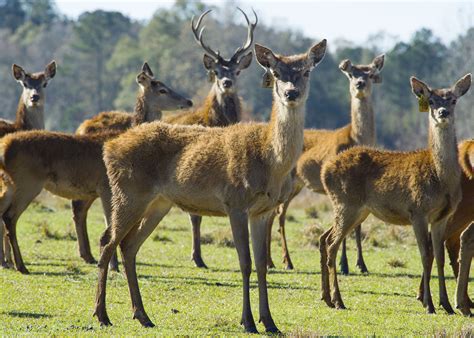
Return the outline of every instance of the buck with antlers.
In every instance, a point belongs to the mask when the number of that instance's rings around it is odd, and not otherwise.
[[[122,252],[123,261],[131,296],[134,316],[145,327],[153,326],[143,306],[136,275],[136,255],[140,247],[174,204],[193,214],[223,216],[229,217],[243,278],[243,303],[242,322],[247,332],[257,332],[250,305],[249,290],[249,280],[252,269],[249,246],[248,222],[250,222],[253,249],[258,278],[260,319],[268,332],[277,332],[268,303],[266,276],[266,231],[268,219],[274,208],[286,198],[289,191],[289,176],[302,150],[305,107],[308,94],[310,72],[323,58],[326,48],[325,39],[304,54],[287,57],[275,54],[266,47],[255,45],[256,59],[267,71],[272,80],[273,96],[273,107],[270,122],[266,124],[259,123],[239,124],[223,128],[208,128],[197,126],[183,126],[154,122],[131,129],[114,140],[107,142],[104,148],[104,158],[112,191],[112,223],[101,238],[101,257],[99,261],[99,275],[95,313],[102,325],[111,325],[106,309],[105,299],[108,264],[118,244]]]
[[[204,43],[203,38],[204,27],[201,27],[202,20],[211,10],[204,12],[195,23],[193,17],[192,24],[192,31],[195,39],[205,52],[203,60],[204,66],[208,73],[208,78],[212,85],[203,105],[194,111],[181,114],[174,115],[164,119],[166,123],[190,125],[195,124],[212,127],[222,127],[234,124],[240,121],[241,113],[241,101],[237,91],[237,79],[241,72],[250,66],[253,56],[251,49],[254,37],[254,31],[258,23],[258,17],[254,11],[255,22],[251,23],[247,15],[239,7],[238,9],[244,16],[247,23],[247,39],[243,45],[239,47],[230,59],[224,59],[219,52],[214,50],[209,46]],[[200,231],[202,216],[198,215],[190,214],[193,238],[192,243],[192,253],[191,258],[197,267],[207,267],[202,258],[201,250]]]
[[[303,153],[298,161],[294,179],[293,190],[289,199],[279,207],[279,230],[282,242],[283,260],[286,269],[294,269],[288,249],[285,232],[286,214],[290,202],[305,186],[317,193],[325,193],[321,180],[320,174],[323,163],[337,154],[356,145],[374,145],[376,140],[375,129],[375,119],[372,101],[372,84],[382,83],[381,71],[384,64],[384,54],[374,58],[369,65],[354,65],[347,59],[340,62],[339,69],[349,78],[349,90],[351,98],[351,123],[337,130],[305,130],[304,139],[304,148]],[[361,229],[360,225],[355,228],[358,258],[357,256],[357,265],[362,272],[368,273],[362,254]],[[349,273],[346,252],[345,240],[344,238],[341,259],[341,271],[344,275]],[[268,245],[268,267],[274,267],[270,252],[273,218],[269,222]]]
[[[23,130],[27,130],[44,129],[45,124],[44,119],[45,89],[50,81],[56,74],[56,63],[53,59],[45,68],[44,72],[32,73],[26,72],[22,67],[15,64],[12,67],[12,72],[14,79],[22,85],[23,90],[18,105],[16,113],[16,118],[14,122],[4,120],[0,120],[0,138],[7,134]],[[13,182],[6,172],[0,170],[0,210],[5,210],[11,202],[14,190]],[[0,237],[3,244],[0,244],[0,262],[1,266],[8,267],[12,266],[13,262],[11,256],[11,251],[8,239],[5,235],[5,230],[3,222],[0,223]]]
[[[110,190],[104,164],[102,158],[102,148],[104,141],[117,136],[120,132],[97,133],[88,135],[74,135],[63,133],[40,131],[28,131],[8,135],[0,140],[0,165],[10,176],[16,188],[10,204],[0,211],[3,216],[11,246],[13,250],[15,265],[19,272],[28,273],[21,256],[16,235],[16,226],[18,219],[34,198],[40,193],[43,188],[58,196],[69,199],[88,201],[93,201],[99,197],[108,223],[110,219]],[[162,109],[175,109],[180,106],[189,104],[189,100],[181,96],[150,76],[149,68],[146,64],[143,71],[137,75],[137,81],[140,87],[136,107],[135,116],[144,115],[147,108],[151,103],[161,104]],[[77,222],[77,229],[81,256],[87,260],[87,253],[92,260],[85,222]],[[160,92],[160,88],[167,88],[168,92],[165,98]],[[1,199],[0,205],[5,205]]]
[[[471,75],[467,74],[449,89],[432,89],[420,80],[412,77],[411,84],[413,92],[420,102],[420,111],[429,111],[429,149],[411,152],[391,152],[362,147],[354,147],[329,160],[323,167],[321,177],[325,189],[334,207],[334,225],[320,237],[321,270],[322,276],[322,298],[329,307],[345,308],[339,290],[335,265],[337,251],[343,239],[349,231],[366,219],[370,213],[389,223],[403,225],[412,224],[420,251],[423,267],[423,304],[429,313],[435,313],[429,285],[431,275],[430,242],[428,224],[431,224],[431,240],[438,271],[440,303],[448,313],[454,313],[447,295],[444,274],[444,238],[446,225],[461,199],[461,168],[458,161],[458,147],[456,139],[454,110],[458,98],[467,92],[471,84]]]

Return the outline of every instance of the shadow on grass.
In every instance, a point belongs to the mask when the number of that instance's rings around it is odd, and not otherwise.
[[[73,272],[66,271],[54,272],[49,271],[45,272],[37,271],[33,271],[35,272],[30,272],[30,275],[47,276],[55,277],[60,276],[58,277],[65,276],[76,276],[85,275],[85,273],[81,271]]]
[[[9,316],[20,318],[32,318],[36,319],[43,318],[52,318],[53,316],[49,314],[39,313],[24,312],[18,311],[11,311],[7,312],[1,312]]]

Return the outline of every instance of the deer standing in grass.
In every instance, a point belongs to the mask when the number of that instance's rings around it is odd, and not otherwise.
[[[467,279],[469,275],[469,264],[471,257],[469,251],[472,246],[470,242],[473,230],[466,230],[474,220],[474,190],[474,176],[473,172],[474,154],[474,140],[463,141],[459,146],[459,160],[462,170],[461,184],[462,198],[454,214],[449,220],[446,226],[444,237],[445,243],[454,275],[458,280],[457,306],[464,315],[470,315],[470,310],[474,305],[467,293]],[[423,301],[423,277],[420,284],[417,300]],[[429,255],[432,263],[433,256]],[[460,266],[463,271],[460,273]],[[461,291],[465,292],[462,295]]]
[[[56,65],[55,61],[51,61],[45,68],[44,72],[32,73],[28,73],[20,66],[13,64],[12,69],[13,76],[22,86],[23,90],[18,105],[16,113],[16,118],[14,122],[4,120],[0,120],[0,138],[8,134],[23,130],[45,129],[44,116],[45,90],[48,83],[56,74]],[[0,210],[6,210],[10,203],[15,189],[12,181],[6,172],[0,169]],[[0,236],[1,240],[0,251],[0,264],[4,267],[11,267],[13,264],[9,242],[5,234],[5,228],[3,222],[0,223]]]
[[[99,272],[95,314],[102,325],[111,325],[106,309],[105,299],[108,264],[117,246],[121,249],[124,267],[130,291],[134,316],[145,327],[154,326],[144,309],[138,285],[136,270],[136,255],[140,247],[173,205],[197,215],[229,216],[243,279],[243,301],[242,322],[247,332],[257,332],[250,305],[249,282],[252,266],[250,257],[248,223],[250,222],[253,249],[258,279],[260,319],[268,332],[279,332],[269,310],[266,277],[266,236],[268,219],[276,206],[282,202],[290,191],[290,174],[302,150],[305,109],[308,93],[310,72],[323,58],[326,48],[326,39],[310,48],[307,53],[288,57],[274,54],[269,48],[255,44],[256,58],[272,77],[273,107],[270,122],[266,124],[260,123],[238,124],[223,128],[208,128],[197,126],[184,126],[155,122],[137,127],[128,131],[104,146],[104,159],[112,191],[112,222],[101,238],[102,253],[98,264]]]
[[[321,176],[324,187],[333,205],[335,224],[320,237],[321,270],[322,276],[322,298],[328,306],[341,309],[345,308],[338,286],[335,264],[337,251],[344,237],[356,226],[366,219],[370,213],[386,222],[401,225],[412,224],[420,251],[423,268],[423,304],[429,313],[435,313],[430,290],[431,263],[430,256],[430,239],[428,225],[431,224],[431,240],[438,271],[440,303],[448,313],[454,313],[447,295],[444,274],[444,235],[447,222],[461,200],[461,168],[458,161],[458,151],[456,138],[454,109],[458,98],[467,92],[471,84],[471,75],[467,74],[448,89],[433,89],[414,77],[410,78],[413,92],[420,101],[420,108],[426,105],[422,110],[429,110],[429,148],[425,150],[406,152],[397,152],[383,151],[365,147],[354,147],[334,157],[323,166]]]
[[[305,130],[304,139],[304,148],[303,153],[297,163],[297,168],[294,180],[294,187],[289,199],[279,207],[279,230],[282,242],[283,260],[286,269],[294,269],[289,253],[285,233],[286,212],[291,201],[305,186],[317,193],[325,193],[320,176],[321,168],[324,162],[344,150],[356,145],[375,145],[376,138],[375,131],[375,119],[371,96],[373,83],[380,83],[382,79],[380,73],[384,64],[384,54],[374,58],[369,65],[354,65],[347,59],[340,62],[339,69],[349,78],[349,90],[351,98],[351,123],[337,130]],[[355,228],[357,248],[357,265],[363,274],[368,272],[362,255],[361,230],[360,225]],[[345,240],[344,238],[341,260],[341,271],[344,275],[349,273],[346,252]],[[270,219],[268,239],[268,267],[274,267],[270,252],[271,240],[271,232],[273,221]]]
[[[192,31],[195,39],[205,51],[203,62],[208,74],[209,81],[213,83],[212,87],[205,100],[203,105],[195,111],[174,115],[164,119],[164,121],[172,124],[191,125],[195,124],[212,127],[223,127],[240,122],[241,114],[241,101],[237,91],[237,78],[243,70],[249,67],[253,57],[251,49],[253,41],[254,31],[258,22],[258,17],[254,11],[255,22],[251,24],[245,12],[238,8],[242,13],[246,20],[248,29],[247,39],[243,46],[239,47],[230,59],[224,59],[217,50],[217,52],[203,42],[203,35],[204,27],[200,28],[203,17],[212,10],[205,11],[198,19],[196,23],[192,22]],[[200,229],[202,216],[198,215],[190,214],[190,218],[192,225],[192,251],[191,258],[197,267],[207,268],[202,258],[201,250]]]
[[[7,208],[0,210],[7,229],[7,233],[14,255],[16,269],[23,273],[29,273],[21,256],[16,234],[16,223],[23,212],[43,188],[56,195],[64,198],[76,200],[92,201],[100,197],[107,223],[110,219],[110,190],[105,168],[102,157],[102,149],[104,141],[117,136],[120,132],[99,133],[87,135],[78,135],[62,133],[41,131],[26,131],[8,135],[0,140],[0,165],[10,176],[16,188],[11,201]],[[175,109],[179,106],[188,104],[189,100],[175,93],[164,85],[150,76],[146,66],[142,72],[138,74],[137,81],[140,86],[140,92],[137,100],[145,105],[137,104],[135,114],[139,115],[148,104],[158,101],[164,109]],[[89,243],[86,228],[77,228],[78,238],[82,237],[82,243]],[[166,88],[169,92],[166,96],[160,95],[160,88]]]
[[[132,114],[118,111],[104,112],[90,119],[83,122],[78,128],[76,133],[80,135],[89,135],[97,133],[106,132],[120,133],[132,127],[146,122],[150,122],[161,118],[163,111],[187,108],[192,106],[192,101],[185,98],[161,82],[154,79],[154,75],[147,62],[143,64],[141,74],[138,75],[136,80],[140,88],[136,100],[134,112]],[[80,256],[88,263],[96,263],[91,251],[87,231],[87,213],[96,197],[86,200],[72,200],[73,218],[78,238]],[[111,264],[111,268],[116,271],[118,270],[118,262],[115,256]]]

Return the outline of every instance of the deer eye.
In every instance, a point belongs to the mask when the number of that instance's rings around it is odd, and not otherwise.
[[[43,85],[43,88],[46,88],[48,83],[46,81]]]
[[[167,92],[167,90],[162,88],[162,89],[159,90],[159,93],[164,94],[168,93]]]
[[[273,71],[273,75],[276,79],[280,78],[280,74],[276,71]]]
[[[236,72],[236,76],[238,76],[240,74],[240,70],[237,70]]]
[[[452,99],[452,104],[456,104],[457,102],[457,100],[456,99]]]
[[[306,73],[303,74],[304,77],[309,77],[310,75],[310,71],[308,70],[304,72]]]

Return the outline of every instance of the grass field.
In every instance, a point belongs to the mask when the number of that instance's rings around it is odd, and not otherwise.
[[[97,270],[95,266],[84,264],[78,255],[68,202],[43,195],[20,219],[18,230],[19,241],[30,275],[23,275],[13,270],[0,269],[0,334],[5,335],[29,334],[38,335],[95,335],[99,334],[122,335],[238,335],[244,332],[239,324],[241,312],[241,279],[236,252],[232,245],[229,227],[225,218],[204,218],[202,228],[207,244],[203,246],[203,256],[210,269],[204,270],[195,268],[190,260],[191,233],[187,215],[176,209],[172,210],[152,236],[146,241],[138,255],[138,273],[144,303],[149,315],[156,325],[154,329],[144,329],[133,319],[126,279],[121,273],[110,273],[106,299],[113,327],[101,328],[93,316]],[[278,233],[274,234],[273,255],[277,268],[271,271],[268,278],[270,304],[274,320],[284,334],[297,336],[318,335],[471,335],[474,328],[474,321],[459,315],[448,316],[439,308],[436,315],[427,315],[415,297],[422,269],[416,245],[410,228],[387,226],[373,218],[363,225],[365,257],[370,273],[367,277],[356,272],[354,242],[349,240],[349,258],[352,275],[340,278],[341,291],[348,310],[342,311],[327,308],[320,299],[320,274],[317,236],[330,224],[331,212],[324,200],[318,200],[314,209],[294,208],[289,212],[288,235],[295,271],[282,270]],[[98,259],[98,239],[103,227],[100,205],[96,203],[89,214],[89,232],[94,255]],[[258,298],[255,273],[253,272],[251,296],[254,317],[258,320]],[[455,280],[448,264],[447,269],[449,295],[454,306]],[[434,274],[431,286],[435,305],[438,301],[438,284]],[[257,324],[258,329],[263,332],[263,324]]]

